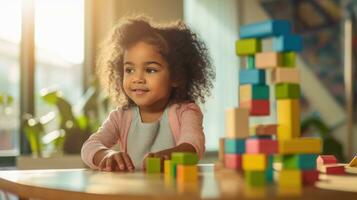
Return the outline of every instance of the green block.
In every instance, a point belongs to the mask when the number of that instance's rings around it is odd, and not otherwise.
[[[249,186],[257,187],[262,186],[264,186],[266,182],[266,172],[264,171],[246,171],[244,172],[245,176],[245,183]]]
[[[266,179],[266,180],[268,183],[272,183],[273,181],[273,174],[274,170],[273,167],[274,159],[274,155],[268,155],[267,169],[265,173]]]
[[[172,162],[176,164],[185,165],[196,165],[198,162],[198,158],[197,154],[193,153],[188,153],[179,152],[175,153],[172,153],[171,158]]]
[[[316,163],[317,155],[315,154],[298,154],[294,155],[287,155],[283,156],[283,158],[282,165],[283,169],[304,169],[302,170],[316,169]]]
[[[301,95],[300,94],[300,86],[299,84],[281,83],[282,84],[277,84],[275,85],[275,89],[276,99],[299,99]]]
[[[236,43],[236,54],[239,56],[244,56],[256,54],[256,53],[261,51],[262,48],[261,41],[260,39],[252,38],[253,39],[249,39],[237,40]]]
[[[171,169],[171,177],[176,178],[177,172],[177,164],[171,161],[171,165],[170,163]]]
[[[247,56],[246,60],[247,58],[247,69],[255,69],[255,56]]]
[[[295,67],[296,63],[296,53],[292,51],[290,52],[283,52],[281,53],[282,57],[282,67],[292,68]]]
[[[151,174],[152,173],[161,173],[161,167],[160,158],[151,157],[146,159],[146,169],[147,173]]]

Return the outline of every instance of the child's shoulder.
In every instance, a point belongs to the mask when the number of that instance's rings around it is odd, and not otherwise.
[[[131,108],[129,107],[116,107],[115,109],[111,110],[109,115],[112,117],[116,118],[118,118],[116,119],[121,118],[119,119],[127,117],[131,112]]]
[[[188,110],[198,111],[201,112],[201,110],[199,106],[194,102],[183,102],[181,103],[175,103],[171,104],[171,106],[170,107],[177,112],[182,112]]]

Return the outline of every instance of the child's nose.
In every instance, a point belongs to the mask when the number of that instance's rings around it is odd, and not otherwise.
[[[135,72],[135,75],[133,79],[133,82],[136,83],[145,83],[145,74],[143,72],[139,71],[138,70],[136,74]]]

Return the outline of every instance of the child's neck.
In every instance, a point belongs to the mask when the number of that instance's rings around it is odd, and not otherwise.
[[[155,122],[159,120],[163,113],[166,107],[166,103],[165,105],[158,107],[139,107],[139,111],[141,118],[142,122],[147,123]]]

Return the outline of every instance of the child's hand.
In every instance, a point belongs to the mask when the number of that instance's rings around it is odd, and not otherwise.
[[[158,153],[149,153],[145,156],[142,167],[144,171],[145,169],[146,171],[146,159],[152,157],[160,158],[161,172],[163,172],[164,164],[164,160],[169,160],[170,158],[170,156],[164,153],[156,152]]]
[[[106,154],[100,162],[98,166],[100,170],[105,171],[133,171],[136,169],[135,168],[128,154],[124,152],[110,152]]]

